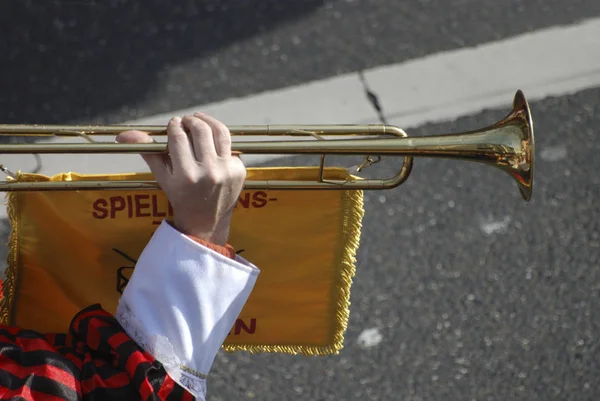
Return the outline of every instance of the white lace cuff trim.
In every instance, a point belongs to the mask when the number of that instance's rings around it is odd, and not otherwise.
[[[158,361],[162,364],[165,370],[174,381],[186,389],[195,397],[199,400],[205,400],[207,387],[206,385],[207,373],[203,374],[183,365],[177,356],[173,346],[166,337],[158,335],[147,335],[143,329],[143,326],[125,302],[121,302],[116,313],[116,318],[130,337],[142,348],[154,357]]]

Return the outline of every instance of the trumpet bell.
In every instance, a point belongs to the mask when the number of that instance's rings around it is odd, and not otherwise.
[[[509,125],[513,125],[519,130],[521,138],[521,150],[522,158],[518,159],[518,163],[508,168],[507,172],[513,176],[516,181],[521,194],[524,200],[529,201],[533,193],[535,146],[533,122],[530,107],[522,91],[518,91],[515,96],[513,103],[513,110],[509,116],[507,116],[505,124]],[[501,121],[498,125],[502,125]]]

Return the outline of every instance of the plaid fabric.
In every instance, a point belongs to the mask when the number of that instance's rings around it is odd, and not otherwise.
[[[191,395],[169,377],[160,363],[142,349],[128,336],[115,318],[97,305],[93,305],[79,312],[71,322],[69,332],[65,334],[42,334],[29,330],[10,327],[0,327],[0,400],[86,401],[183,400],[195,400]]]

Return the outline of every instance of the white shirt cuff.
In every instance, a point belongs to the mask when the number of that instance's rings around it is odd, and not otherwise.
[[[116,317],[129,335],[142,347],[161,363],[172,378],[199,399],[204,399],[206,392],[206,378],[217,354],[250,295],[259,274],[258,268],[237,254],[235,261],[194,241],[178,231],[164,220],[142,253],[131,277],[119,302]]]

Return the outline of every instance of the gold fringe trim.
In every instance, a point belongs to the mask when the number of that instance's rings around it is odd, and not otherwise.
[[[19,224],[18,219],[17,200],[18,192],[8,192],[5,198],[6,200],[5,204],[8,216],[10,233],[7,245],[8,247],[7,264],[5,272],[5,277],[2,283],[0,306],[0,324],[5,325],[12,325],[12,314],[18,270],[17,265],[19,261],[18,256],[18,252]],[[16,182],[21,178],[18,172]]]
[[[341,252],[340,280],[338,284],[334,307],[336,312],[332,344],[322,346],[304,345],[262,345],[240,344],[223,345],[222,349],[226,352],[245,351],[251,354],[270,353],[299,354],[309,356],[337,355],[343,347],[344,337],[350,315],[350,298],[351,288],[356,269],[356,257],[360,242],[364,212],[364,194],[362,190],[349,190],[342,193],[342,208],[344,212],[342,219],[342,236],[340,254]]]
[[[8,245],[7,264],[5,274],[5,278],[2,283],[0,304],[0,324],[5,325],[13,325],[13,307],[14,303],[19,271],[19,249],[20,223],[18,205],[18,200],[19,192],[7,192],[5,199],[5,204],[7,211],[10,231]],[[27,182],[50,181],[49,177],[38,174],[24,174],[17,170],[15,178],[6,179],[17,182]]]

